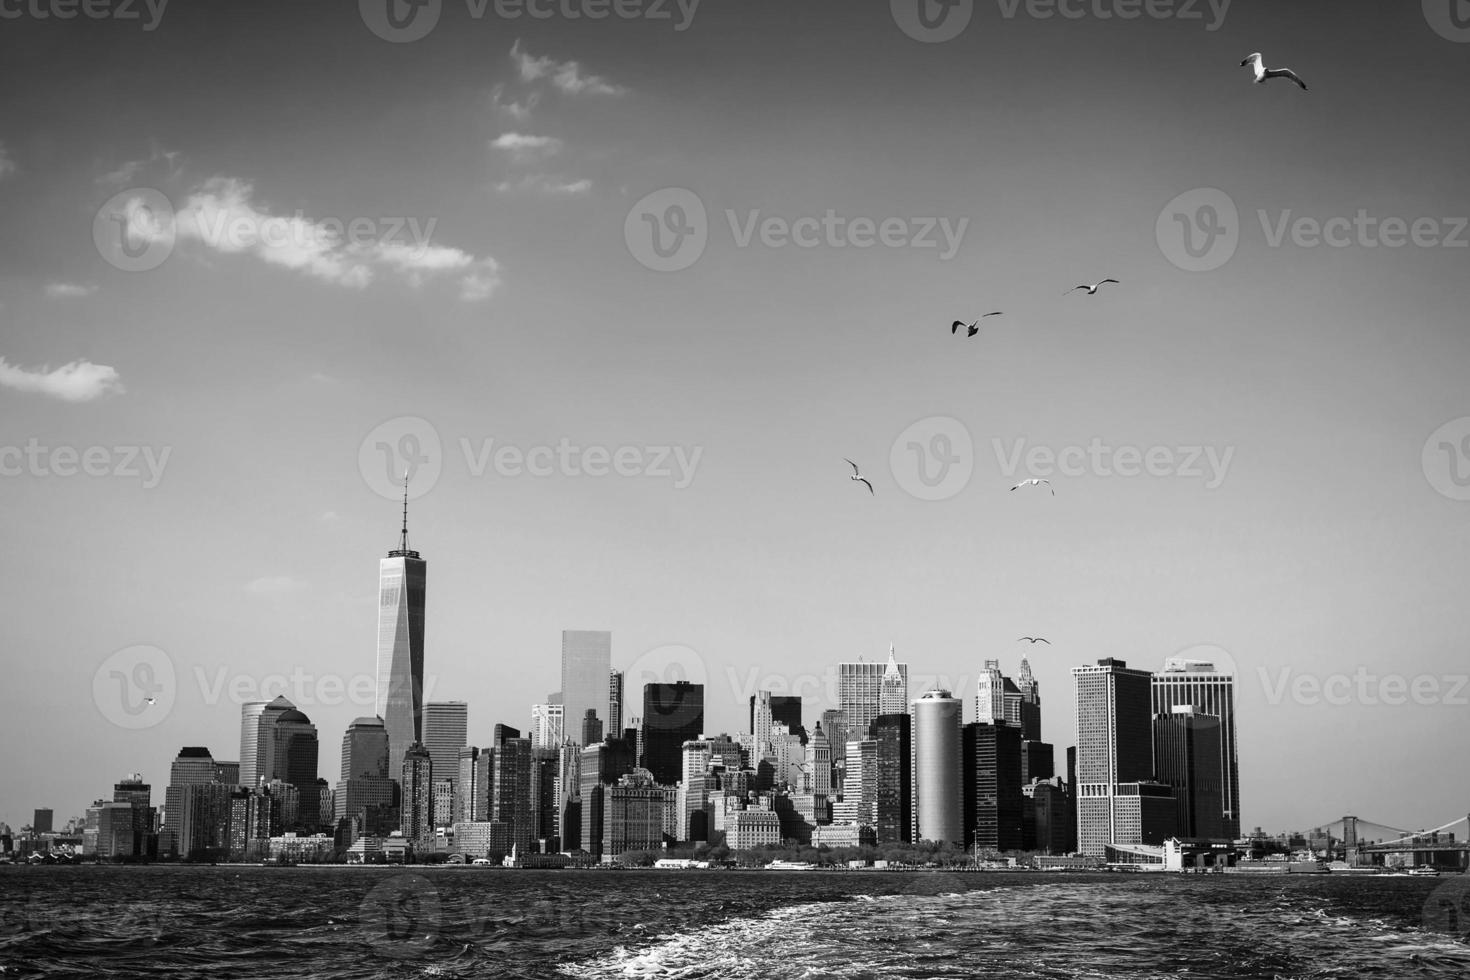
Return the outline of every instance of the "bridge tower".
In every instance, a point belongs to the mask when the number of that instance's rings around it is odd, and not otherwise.
[[[1351,867],[1356,867],[1359,863],[1358,843],[1359,839],[1357,824],[1359,819],[1355,816],[1344,816],[1342,820],[1343,834],[1345,849],[1345,861]]]

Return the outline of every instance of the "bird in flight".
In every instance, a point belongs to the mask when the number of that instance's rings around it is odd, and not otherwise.
[[[1027,641],[1033,645],[1038,642],[1045,643],[1050,646],[1049,640],[1039,637],[1022,636],[1018,641]]]
[[[849,459],[845,459],[853,469],[853,474],[849,479],[864,484],[868,488],[871,494],[876,495],[871,482],[861,475],[858,465]]]
[[[1088,295],[1095,295],[1102,284],[1110,283],[1120,284],[1118,280],[1112,278],[1108,278],[1093,284],[1080,284],[1067,291],[1067,293],[1074,292],[1081,289],[1087,290]]]
[[[957,333],[958,329],[962,326],[967,327],[967,337],[972,337],[978,334],[979,330],[978,326],[980,321],[991,316],[1002,315],[1000,311],[985,314],[970,324],[966,324],[962,321],[957,320],[952,323],[952,335]]]
[[[156,703],[156,697],[147,697],[144,699],[147,704],[152,705]]]
[[[1253,53],[1240,63],[1242,67],[1250,66],[1254,74],[1254,82],[1259,84],[1273,78],[1288,78],[1306,91],[1308,86],[1296,73],[1289,69],[1269,69],[1265,67],[1260,53]]]
[[[1031,478],[1025,480],[1009,489],[1013,491],[1026,486],[1035,486],[1046,485],[1054,496],[1055,492],[1051,486],[1050,481],[1045,479]]]

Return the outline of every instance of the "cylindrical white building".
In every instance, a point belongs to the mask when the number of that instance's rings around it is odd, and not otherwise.
[[[962,702],[946,690],[934,689],[911,702],[914,758],[913,802],[917,840],[947,841],[963,845],[964,839],[961,774]]]

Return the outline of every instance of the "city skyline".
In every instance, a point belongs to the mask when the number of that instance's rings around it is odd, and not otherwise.
[[[616,632],[613,663],[633,677],[677,646],[707,693],[707,728],[737,732],[755,690],[801,687],[809,720],[828,707],[830,666],[887,650],[969,703],[983,661],[1030,654],[1059,760],[1075,729],[1069,669],[1109,655],[1152,670],[1173,655],[1233,663],[1244,825],[1288,829],[1367,807],[1348,767],[1313,767],[1360,731],[1382,732],[1353,759],[1397,825],[1432,825],[1465,807],[1451,772],[1465,710],[1467,515],[1456,421],[1470,416],[1459,368],[1470,358],[1462,248],[1360,243],[1356,217],[1450,223],[1467,213],[1455,113],[1465,53],[1411,5],[1241,3],[1217,25],[1161,19],[1007,17],[982,4],[966,32],[940,44],[914,39],[883,5],[702,5],[691,25],[476,19],[452,3],[431,35],[407,44],[383,40],[352,9],[170,10],[156,31],[87,20],[7,20],[0,74],[28,97],[0,127],[0,203],[26,233],[0,245],[0,492],[14,561],[2,572],[11,670],[23,669],[26,697],[0,724],[12,744],[42,733],[57,765],[4,764],[3,818],[17,825],[38,805],[72,815],[126,771],[160,784],[180,745],[235,755],[242,702],[290,698],[330,744],[372,702],[377,584],[370,567],[390,544],[406,462],[413,462],[414,543],[436,563],[422,700],[466,699],[476,745],[555,689],[558,633],[588,626]],[[94,238],[115,195],[146,187],[190,215],[374,223],[374,246],[295,255],[220,241],[189,224],[159,267],[129,271]],[[688,269],[656,272],[628,246],[644,196],[683,187],[704,203],[708,247]],[[1238,248],[1219,268],[1191,272],[1160,244],[1176,195],[1219,189],[1237,209]],[[831,214],[845,221],[969,221],[957,248],[904,248],[782,244],[776,231]],[[1252,50],[1300,70],[1313,88],[1253,84],[1238,62]],[[149,725],[136,647],[157,649],[173,677]],[[1311,243],[1302,223],[1347,220],[1350,244]],[[1001,309],[974,340],[950,336],[951,320]],[[1007,491],[1027,477],[1050,478],[1056,494]],[[1383,57],[1398,70],[1390,87],[1361,66]],[[103,450],[107,476],[65,461]],[[1121,280],[1092,296],[1063,290],[1106,277]],[[850,482],[851,457],[877,491]],[[262,66],[232,78],[219,63]]]

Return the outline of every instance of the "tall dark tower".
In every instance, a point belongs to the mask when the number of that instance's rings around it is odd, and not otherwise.
[[[409,550],[407,528],[408,479],[405,473],[402,526],[399,545],[380,561],[380,594],[377,661],[376,714],[383,719],[389,742],[389,774],[401,775],[404,755],[410,745],[421,740],[422,732],[426,563],[417,551]]]
[[[650,683],[644,685],[642,726],[643,744],[640,766],[649,770],[658,784],[673,786],[681,779],[683,742],[700,738],[704,723],[704,684],[677,681],[672,683]]]

